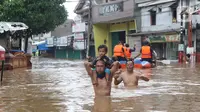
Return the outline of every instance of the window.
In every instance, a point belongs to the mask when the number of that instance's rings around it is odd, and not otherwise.
[[[162,12],[162,8],[158,8],[158,11],[159,13]]]
[[[176,8],[172,8],[172,23],[176,23],[177,21],[177,12]]]
[[[151,25],[156,25],[156,11],[150,11],[150,17],[151,15],[150,22],[151,20]]]

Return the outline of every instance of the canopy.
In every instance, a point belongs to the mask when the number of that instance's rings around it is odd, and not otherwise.
[[[50,50],[47,46],[46,48],[47,44],[45,43],[41,44],[38,45],[38,50],[42,50],[40,51],[45,50]]]
[[[42,50],[40,51],[45,50],[50,50],[47,46],[47,42],[45,41],[40,41],[42,42],[37,42],[32,44],[32,45],[37,46],[38,50]],[[35,50],[36,50],[36,49],[35,48]],[[33,51],[34,51],[34,50],[33,49]]]
[[[9,31],[14,32],[18,30],[23,30],[28,29],[28,26],[25,24],[21,22],[0,22],[0,33],[4,33],[5,31]]]
[[[3,48],[0,44],[0,51],[1,51],[5,52],[5,48]]]
[[[36,42],[31,45],[36,45],[45,44],[47,42],[45,41],[39,41],[41,42]]]

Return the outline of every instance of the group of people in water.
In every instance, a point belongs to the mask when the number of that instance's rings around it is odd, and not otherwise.
[[[106,45],[100,45],[98,48],[98,55],[94,60],[86,61],[84,64],[86,70],[92,81],[92,82],[94,89],[95,95],[100,96],[109,96],[111,91],[111,87],[113,78],[114,78],[114,84],[117,85],[123,82],[125,86],[137,86],[140,79],[145,81],[149,81],[149,78],[146,77],[138,73],[134,72],[134,57],[132,60],[131,56],[131,52],[135,52],[135,46],[134,49],[130,49],[128,44],[123,45],[120,41],[114,48],[114,54],[111,60],[108,56],[106,56],[108,49]],[[140,52],[135,58],[141,55],[141,59],[150,62],[148,63],[153,63],[152,61],[152,57],[153,51],[150,46],[148,42],[144,42],[144,43],[140,51]],[[122,63],[120,62],[126,62],[125,67],[121,67]]]

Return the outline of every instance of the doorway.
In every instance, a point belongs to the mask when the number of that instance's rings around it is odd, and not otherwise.
[[[112,56],[113,54],[113,50],[115,46],[116,45],[117,45],[120,40],[122,43],[126,43],[126,32],[125,31],[121,31],[119,32],[111,32],[111,36],[112,46]]]

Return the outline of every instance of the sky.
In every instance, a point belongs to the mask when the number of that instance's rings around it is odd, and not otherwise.
[[[64,5],[66,9],[68,12],[68,19],[74,19],[74,18],[76,15],[73,11],[79,0],[65,0],[68,1],[73,1],[71,2],[65,2]]]

